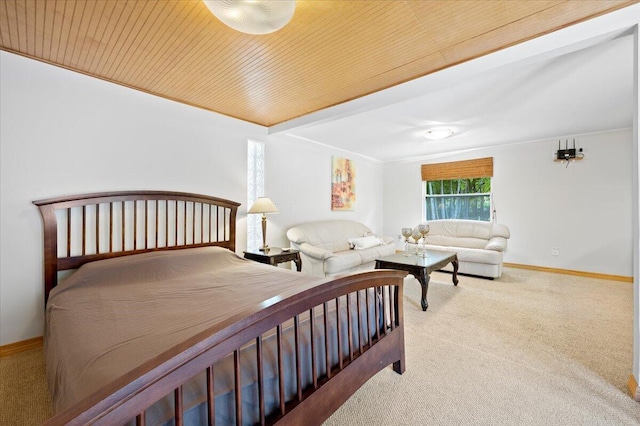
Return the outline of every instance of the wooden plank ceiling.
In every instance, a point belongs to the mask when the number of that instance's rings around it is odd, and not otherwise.
[[[298,0],[293,20],[279,32],[260,36],[242,34],[227,27],[215,18],[200,0],[2,0],[0,6],[0,49],[12,52],[156,95],[266,126],[273,125],[401,83],[634,3],[639,0],[603,1],[578,0],[558,1],[529,0],[417,1]]]

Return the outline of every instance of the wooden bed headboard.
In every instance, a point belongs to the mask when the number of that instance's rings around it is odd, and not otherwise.
[[[88,262],[110,258],[154,251],[190,248],[208,246],[221,246],[235,251],[236,216],[239,203],[205,195],[166,191],[122,191],[75,195],[42,200],[32,202],[39,208],[44,224],[44,258],[45,306],[50,292],[57,284],[59,271],[75,269]]]

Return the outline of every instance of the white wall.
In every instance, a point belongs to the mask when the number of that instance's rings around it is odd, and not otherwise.
[[[286,247],[290,244],[285,234],[288,228],[299,223],[318,220],[339,219],[355,220],[364,223],[376,233],[382,233],[383,227],[382,164],[357,155],[284,135],[260,139],[266,142],[265,196],[270,197],[278,206],[280,213],[268,216],[268,245]],[[356,205],[354,211],[331,211],[331,161],[333,155],[354,160],[356,167]]]
[[[243,226],[246,198],[246,166],[247,138],[267,134],[264,128],[166,100],[8,53],[0,51],[1,235],[0,260],[0,345],[43,335],[42,224],[37,208],[30,202],[40,199],[69,194],[115,190],[150,189],[173,190],[208,194],[241,202],[238,225],[237,243],[239,252],[246,246],[246,231]]]
[[[508,225],[512,233],[505,256],[505,262],[624,276],[633,276],[632,227],[632,129],[627,129],[599,134],[577,135],[577,147],[584,147],[585,159],[569,164],[552,161],[552,154],[557,148],[557,140],[539,141],[515,145],[489,148],[461,154],[410,162],[386,163],[384,169],[384,230],[386,234],[398,235],[401,227],[415,225],[421,220],[423,207],[420,164],[453,161],[485,157],[494,157],[494,175],[492,186],[498,222]],[[551,256],[551,247],[559,248],[560,256]]]

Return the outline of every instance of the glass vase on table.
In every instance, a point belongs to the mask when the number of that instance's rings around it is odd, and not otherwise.
[[[420,232],[419,232],[417,228],[415,228],[412,232],[411,238],[415,241],[416,245],[416,247],[415,252],[416,256],[420,255],[419,250],[419,242],[422,236]]]
[[[418,225],[418,231],[421,235],[423,240],[423,244],[422,257],[428,257],[426,249],[426,246],[427,242],[426,237],[430,230],[430,226],[426,223],[422,223]]]
[[[402,236],[405,238],[405,250],[403,254],[403,255],[408,257],[410,255],[409,252],[409,244],[408,240],[411,236],[413,232],[412,228],[402,228],[401,232]]]

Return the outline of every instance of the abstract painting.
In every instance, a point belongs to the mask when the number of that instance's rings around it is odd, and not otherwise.
[[[348,159],[339,157],[332,157],[332,198],[331,202],[332,210],[341,210],[345,211],[354,210],[356,198],[356,190],[355,185],[356,171],[354,162]]]

